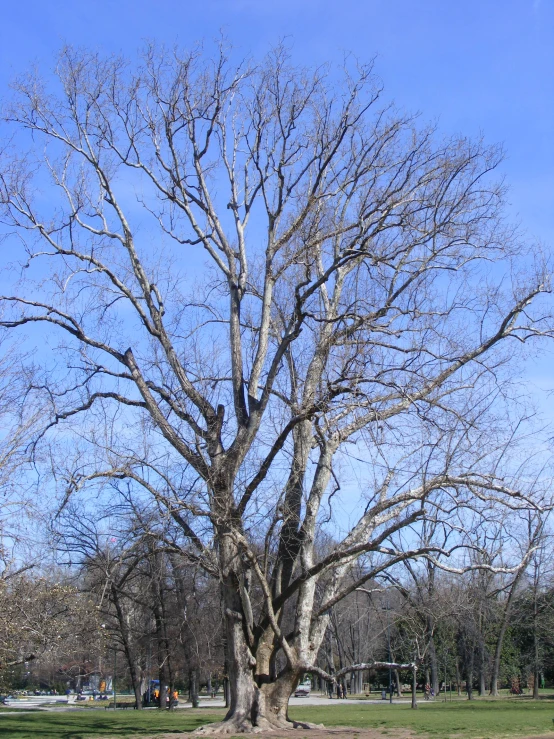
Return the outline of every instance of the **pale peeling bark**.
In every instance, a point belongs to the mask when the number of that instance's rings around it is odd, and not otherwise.
[[[298,684],[299,674],[295,677],[291,674],[287,674],[272,683],[258,686],[253,682],[250,689],[241,694],[239,702],[233,707],[229,711],[222,722],[205,725],[195,732],[204,735],[225,735],[241,733],[264,733],[275,730],[322,728],[321,725],[291,720],[288,716],[288,707],[289,699]]]

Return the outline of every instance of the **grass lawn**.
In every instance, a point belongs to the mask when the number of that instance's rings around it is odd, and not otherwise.
[[[118,738],[132,736],[152,736],[158,733],[179,733],[183,731],[191,731],[203,724],[220,719],[224,716],[223,710],[217,713],[212,709],[188,709],[174,712],[150,710],[142,712],[127,710],[114,711],[90,710],[67,712],[48,712],[18,713],[14,711],[8,715],[0,715],[0,739],[92,739],[96,737],[111,737]]]
[[[554,732],[554,703],[547,701],[523,701],[517,700],[490,700],[420,703],[418,711],[413,711],[409,705],[341,704],[334,706],[317,706],[294,707],[290,712],[292,718],[303,719],[330,727],[335,726],[346,726],[382,729],[382,733],[386,734],[388,730],[403,728],[435,738],[443,739],[461,737],[490,739],[507,736],[521,737]]]
[[[412,711],[408,705],[385,705],[337,703],[331,706],[295,706],[290,712],[293,718],[324,724],[328,727],[343,726],[379,729],[385,737],[391,730],[405,728],[430,739],[498,739],[502,737],[523,737],[553,732],[554,703],[544,700],[537,702],[516,700],[481,700],[473,702],[431,703],[420,705],[419,711]],[[153,711],[144,712],[91,710],[70,712],[6,713],[0,717],[0,738],[5,739],[82,739],[152,736],[159,733],[176,733],[193,730],[202,724],[222,718],[223,712],[212,709],[184,709],[174,713]],[[309,731],[297,734],[302,739],[309,739]]]

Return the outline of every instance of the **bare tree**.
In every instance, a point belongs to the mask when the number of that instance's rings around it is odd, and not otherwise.
[[[75,587],[60,576],[52,573],[47,577],[27,572],[20,572],[9,578],[0,579],[0,683],[3,688],[10,685],[14,670],[19,667],[29,669],[34,663],[54,659],[62,659],[67,650],[74,649],[85,622],[85,614],[88,603],[80,597]],[[94,619],[94,614],[88,615],[89,629]]]
[[[30,450],[37,431],[44,419],[44,412],[34,393],[29,393],[29,386],[35,380],[35,373],[32,366],[28,366],[29,359],[16,344],[9,341],[3,330],[0,334],[0,418],[2,429],[0,440],[0,582],[16,577],[36,565],[44,551],[42,546],[32,534],[43,511],[36,497],[36,476],[32,474]]]
[[[517,608],[520,619],[518,626],[521,655],[521,665],[523,676],[527,678],[527,685],[532,691],[533,698],[538,699],[541,679],[548,664],[548,648],[552,643],[552,617],[554,610],[552,606],[552,574],[551,559],[552,533],[544,528],[539,532],[534,531],[537,545],[531,555],[526,578],[528,581],[523,592],[518,593]]]
[[[72,506],[66,509],[64,517],[57,520],[56,545],[59,553],[68,558],[73,568],[72,574],[83,593],[87,593],[94,603],[97,620],[97,632],[103,635],[113,650],[121,652],[127,664],[137,710],[142,708],[144,639],[145,606],[143,592],[144,584],[141,579],[141,564],[149,560],[144,541],[140,535],[130,536],[128,531],[118,530],[115,537],[113,528],[107,535],[105,524],[106,514],[93,516]]]
[[[498,684],[500,672],[502,651],[504,640],[513,612],[513,606],[521,582],[524,577],[530,561],[534,556],[544,534],[548,516],[532,514],[527,517],[527,536],[522,539],[522,561],[524,565],[499,588],[500,592],[504,597],[498,605],[499,609],[499,621],[492,664],[490,687],[490,694],[498,697]]]
[[[24,246],[24,283],[3,296],[3,327],[48,327],[62,337],[44,385],[51,403],[50,435],[58,428],[60,446],[73,430],[89,449],[65,475],[66,493],[104,478],[128,480],[164,504],[189,538],[199,563],[221,580],[231,698],[227,720],[208,731],[232,732],[286,726],[288,699],[304,672],[322,672],[315,664],[333,605],[382,571],[410,557],[448,558],[468,543],[462,533],[446,552],[434,545],[396,548],[392,536],[429,515],[462,532],[469,519],[494,506],[535,507],[528,484],[513,482],[504,454],[511,431],[499,422],[506,396],[509,362],[529,339],[551,333],[550,314],[544,304],[550,278],[537,256],[533,268],[519,260],[528,248],[502,218],[503,190],[489,176],[501,159],[500,149],[462,138],[441,140],[433,129],[383,103],[381,87],[370,66],[347,64],[339,83],[332,69],[295,69],[281,47],[259,63],[233,66],[224,49],[207,61],[198,50],[184,54],[147,49],[141,68],[132,71],[123,60],[65,49],[58,62],[56,94],[32,74],[16,83],[17,98],[5,116],[9,134],[1,166],[0,197],[4,223]],[[332,531],[335,544],[322,555],[317,539],[322,531]],[[367,557],[358,581],[348,576],[358,557]]]

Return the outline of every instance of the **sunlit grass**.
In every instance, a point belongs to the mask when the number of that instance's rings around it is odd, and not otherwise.
[[[394,729],[404,728],[433,737],[452,737],[457,736],[488,739],[505,736],[527,736],[553,732],[554,703],[547,701],[480,700],[471,702],[465,701],[420,703],[420,708],[414,712],[408,704],[358,704],[338,703],[332,706],[314,706],[294,707],[290,712],[292,717],[332,726],[348,726],[369,728]]]
[[[465,701],[421,703],[418,711],[412,711],[408,704],[359,704],[344,702],[326,706],[294,706],[290,711],[291,717],[325,725],[329,727],[342,726],[379,729],[384,736],[399,729],[406,729],[429,739],[500,739],[504,737],[528,737],[553,732],[554,702],[543,700],[537,702],[520,700],[480,700],[472,702]],[[193,710],[188,708],[174,712],[150,710],[145,712],[92,710],[65,712],[4,713],[0,718],[0,736],[4,739],[82,739],[134,737],[152,737],[158,734],[175,734],[196,729],[202,724],[221,719],[224,711],[211,708]]]
[[[112,711],[99,709],[68,712],[45,712],[21,713],[13,712],[9,715],[0,715],[0,738],[5,739],[94,739],[95,737],[110,738],[153,736],[157,734],[191,731],[206,723],[222,719],[223,711],[216,712],[212,709],[186,709],[174,712],[151,710],[138,712],[131,710]]]

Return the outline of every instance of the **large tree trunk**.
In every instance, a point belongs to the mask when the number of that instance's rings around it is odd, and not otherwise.
[[[309,724],[300,723],[291,721],[288,716],[288,705],[290,696],[298,684],[301,674],[283,673],[274,681],[257,684],[251,664],[242,655],[235,653],[230,657],[230,689],[231,697],[229,710],[222,722],[204,726],[199,731],[205,734],[217,734],[260,733],[274,729],[288,729],[296,727],[309,728]]]
[[[232,565],[221,568],[225,575],[222,585],[222,597],[225,613],[226,654],[230,693],[230,705],[223,722],[204,726],[199,731],[205,734],[232,734],[252,732],[257,733],[274,729],[285,729],[297,726],[309,728],[309,724],[293,722],[288,719],[288,701],[300,681],[301,672],[281,671],[276,678],[271,667],[273,652],[271,637],[264,641],[263,636],[259,641],[255,659],[251,649],[251,637],[248,626],[248,615],[244,611],[238,576],[233,567],[237,560],[232,544],[226,542],[221,546],[229,551],[221,553],[224,563]]]
[[[231,733],[239,729],[245,730],[254,725],[253,716],[257,702],[257,688],[254,676],[255,660],[251,652],[245,632],[244,618],[239,593],[233,588],[232,583],[223,583],[223,600],[225,607],[226,633],[226,651],[229,686],[229,709],[222,725],[228,725]],[[213,726],[212,731],[218,727]],[[205,730],[210,730],[209,725]]]

